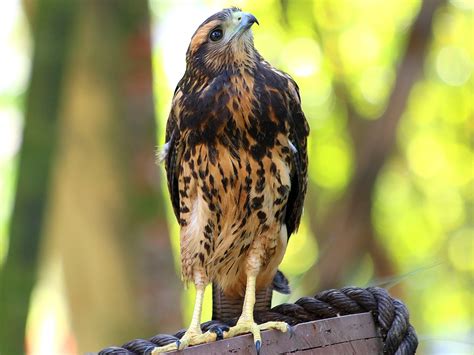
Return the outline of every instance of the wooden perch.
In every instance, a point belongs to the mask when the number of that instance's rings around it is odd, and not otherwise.
[[[392,298],[385,289],[375,287],[363,288],[351,287],[321,291],[313,297],[302,297],[293,304],[287,303],[276,306],[269,311],[255,312],[254,317],[258,324],[270,321],[283,321],[293,325],[293,335],[276,331],[262,331],[262,354],[362,354],[411,355],[415,354],[418,344],[416,333],[409,321],[409,314],[405,305],[399,300]],[[252,336],[249,334],[208,344],[191,347],[180,352],[168,352],[172,354],[255,354],[255,349]],[[99,351],[99,355],[125,354],[129,355],[148,354],[156,347],[162,346],[178,341],[184,333],[184,329],[174,335],[158,334],[148,339],[133,339],[120,347],[112,346]],[[201,324],[202,331],[234,325],[236,319],[227,321],[213,320]]]
[[[331,354],[339,355],[350,354],[381,354],[383,350],[382,338],[376,326],[370,313],[361,313],[298,324],[293,327],[294,333],[291,337],[289,333],[282,333],[272,330],[262,332],[262,347],[261,354],[322,354],[326,355]],[[194,346],[181,351],[175,351],[167,354],[205,355],[214,354],[256,354],[252,334],[247,334],[241,336],[212,343]]]

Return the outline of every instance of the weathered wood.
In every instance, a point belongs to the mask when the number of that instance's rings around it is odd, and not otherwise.
[[[353,354],[381,354],[383,345],[380,333],[376,327],[370,312],[361,314],[350,315],[305,323],[294,326],[294,334],[290,337],[290,333],[282,333],[273,330],[262,332],[262,355],[279,354],[332,354],[336,355]],[[168,354],[200,355],[217,354],[256,354],[252,335],[247,334],[241,336],[208,344],[191,347],[181,352],[172,352]]]

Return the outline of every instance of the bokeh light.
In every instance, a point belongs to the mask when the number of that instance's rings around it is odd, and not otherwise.
[[[299,85],[303,108],[311,127],[309,143],[309,196],[299,232],[291,237],[281,268],[290,279],[293,295],[275,297],[274,302],[293,300],[308,293],[302,279],[327,251],[320,246],[322,237],[315,228],[331,209],[333,203],[344,196],[353,181],[356,165],[357,130],[354,120],[363,125],[376,122],[385,112],[397,79],[411,27],[423,4],[422,0],[336,0],[298,1],[202,0],[195,1],[149,0],[152,19],[154,88],[157,122],[157,144],[164,144],[164,130],[174,89],[185,70],[185,54],[191,37],[198,25],[211,14],[225,7],[238,6],[259,18],[260,26],[253,29],[257,49],[270,63],[290,74]],[[427,45],[425,62],[411,91],[396,131],[396,141],[387,156],[371,193],[371,219],[376,241],[384,251],[393,270],[398,294],[409,308],[412,322],[420,336],[420,354],[473,354],[472,286],[474,267],[474,153],[472,146],[474,131],[474,48],[473,44],[474,0],[450,0],[437,9]],[[19,0],[8,0],[0,5],[0,168],[0,269],[8,252],[8,235],[16,185],[18,154],[21,147],[26,99],[25,90],[28,85],[33,45],[30,30]],[[30,354],[62,354],[67,350],[76,349],[79,342],[72,326],[64,272],[58,258],[43,257],[39,282],[32,296],[28,326],[27,346]],[[368,250],[345,272],[344,284],[369,285],[377,278],[377,261]],[[165,193],[167,219],[176,270],[179,276],[179,228]],[[192,287],[180,293],[184,326],[191,317],[194,291]],[[203,320],[211,318],[211,296],[209,288],[206,293]],[[377,137],[362,137],[368,141]],[[319,281],[315,272],[314,283]]]

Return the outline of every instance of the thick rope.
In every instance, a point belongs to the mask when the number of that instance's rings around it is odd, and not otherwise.
[[[383,343],[383,353],[389,355],[410,355],[415,353],[418,345],[418,340],[414,328],[410,325],[408,311],[405,305],[400,301],[391,297],[385,289],[374,287],[365,288],[351,287],[346,287],[339,290],[334,289],[323,291],[312,297],[302,297],[293,304],[281,304],[266,312],[255,312],[255,319],[257,323],[263,323],[269,321],[284,321],[291,325],[317,320],[358,313],[371,312],[377,325],[381,332]],[[140,339],[133,340],[119,347],[111,347],[101,350],[98,355],[121,354],[150,354],[154,347],[163,346],[176,341],[181,338],[185,331],[184,329],[173,335],[158,334],[148,340]],[[202,330],[226,328],[235,324],[237,319],[223,322],[214,320],[206,322],[201,325]]]

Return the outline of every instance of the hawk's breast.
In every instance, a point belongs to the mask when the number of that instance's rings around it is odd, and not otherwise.
[[[263,269],[268,268],[269,273],[262,272],[256,283],[269,284],[284,252],[287,238],[284,220],[289,193],[291,188],[292,148],[287,130],[288,98],[283,89],[283,78],[272,72],[244,69],[233,74],[211,80],[207,86],[191,95],[183,95],[181,118],[182,161],[179,173],[180,214],[182,255],[191,260],[195,260],[204,268],[211,279],[217,279],[222,288],[230,294],[242,293],[245,287],[244,265],[249,248],[259,248],[263,262]],[[183,273],[186,279],[186,264],[192,273],[192,263],[183,261]]]

